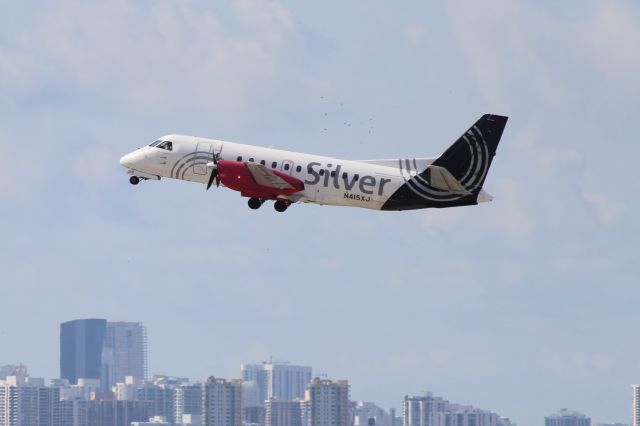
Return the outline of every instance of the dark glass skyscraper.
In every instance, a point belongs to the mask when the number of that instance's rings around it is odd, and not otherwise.
[[[61,324],[60,331],[60,377],[68,380],[73,384],[77,383],[78,378],[101,379],[101,365],[107,322],[105,319],[82,319],[65,322]]]

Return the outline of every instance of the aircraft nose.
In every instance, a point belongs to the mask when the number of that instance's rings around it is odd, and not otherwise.
[[[119,161],[122,166],[129,168],[133,165],[134,161],[133,157],[133,153],[129,153],[121,157]]]

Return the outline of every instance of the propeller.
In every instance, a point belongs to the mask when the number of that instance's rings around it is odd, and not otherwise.
[[[222,145],[220,149],[220,150],[216,155],[215,151],[213,155],[213,160],[212,164],[208,162],[207,166],[211,165],[212,170],[208,182],[207,186],[207,190],[209,190],[213,183],[214,178],[216,182],[216,186],[219,187],[220,181],[218,174],[218,161],[220,158],[222,150]]]

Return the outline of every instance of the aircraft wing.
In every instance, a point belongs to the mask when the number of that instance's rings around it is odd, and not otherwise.
[[[245,162],[245,165],[253,177],[257,184],[265,187],[269,187],[280,190],[291,190],[295,188],[281,177],[276,174],[271,170],[260,164]]]

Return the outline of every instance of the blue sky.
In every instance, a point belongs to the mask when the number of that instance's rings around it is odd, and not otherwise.
[[[630,421],[630,384],[640,381],[640,347],[633,325],[638,322],[638,192],[633,183],[640,149],[635,141],[640,87],[640,8],[634,1],[450,2],[323,2],[83,1],[5,3],[0,38],[0,238],[0,302],[0,364],[24,362],[37,377],[58,375],[58,325],[68,319],[94,317],[145,322],[150,330],[150,372],[194,377],[239,377],[239,363],[274,358],[313,366],[315,371],[352,381],[352,397],[399,408],[402,396],[430,390],[453,401],[495,410],[522,425],[535,425],[562,406],[582,411],[597,421]],[[236,193],[170,180],[131,187],[117,158],[165,133],[182,133],[354,159],[437,155],[484,112],[506,114],[511,117],[485,186],[495,202],[468,208],[393,213],[299,205],[280,215],[269,209],[250,211]]]

